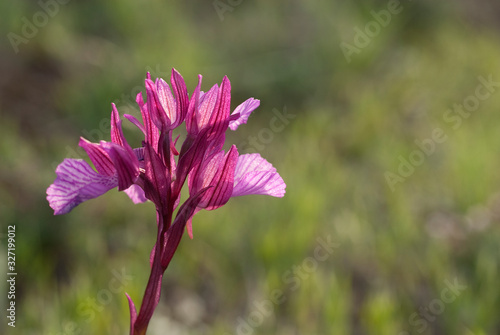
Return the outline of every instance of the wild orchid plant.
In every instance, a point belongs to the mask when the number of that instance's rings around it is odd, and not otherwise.
[[[147,99],[145,103],[141,92],[136,98],[142,117],[142,123],[131,115],[123,115],[143,132],[145,137],[141,147],[132,149],[123,135],[120,117],[115,105],[112,103],[111,122],[111,142],[92,143],[81,137],[79,144],[87,153],[97,172],[86,161],[79,159],[65,159],[56,169],[57,178],[47,190],[47,199],[55,215],[68,213],[77,205],[87,200],[95,198],[116,187],[127,194],[135,204],[150,200],[155,204],[157,216],[157,238],[150,256],[151,272],[138,315],[131,298],[127,294],[131,316],[130,335],[145,334],[150,320],[160,298],[162,277],[174,254],[186,229],[192,239],[192,216],[202,209],[213,210],[225,205],[231,197],[253,194],[260,194],[283,198],[286,185],[274,167],[257,153],[240,155],[234,144],[226,153],[223,149],[226,129],[236,130],[241,124],[246,123],[251,112],[259,106],[260,101],[253,98],[247,99],[230,114],[231,90],[230,81],[224,76],[220,87],[216,84],[206,93],[200,90],[202,75],[198,77],[198,84],[190,98],[183,77],[173,68],[170,81],[174,94],[167,83],[159,77],[154,83],[149,73],[145,81]],[[188,133],[179,151],[176,147],[179,137],[172,139],[172,131],[184,122]],[[187,179],[189,198],[179,207],[181,190]],[[174,212],[177,208],[176,217],[172,220]]]

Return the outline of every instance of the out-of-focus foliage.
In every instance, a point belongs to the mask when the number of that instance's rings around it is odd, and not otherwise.
[[[126,334],[129,320],[125,291],[139,303],[149,275],[149,254],[155,238],[155,214],[152,204],[132,205],[126,195],[115,191],[77,207],[68,215],[54,217],[45,199],[45,190],[55,177],[54,169],[64,157],[85,158],[77,146],[79,135],[94,141],[109,139],[110,102],[115,102],[121,113],[139,114],[133,102],[147,72],[168,79],[171,66],[181,71],[192,93],[199,73],[203,74],[204,91],[227,74],[233,86],[233,108],[249,96],[261,99],[261,107],[229,139],[244,151],[258,151],[277,167],[289,187],[283,200],[256,196],[237,198],[215,212],[201,212],[194,218],[194,240],[185,237],[165,276],[162,300],[150,327],[150,334],[499,334],[500,194],[500,56],[499,6],[487,1],[402,1],[390,18],[379,13],[394,5],[394,1],[293,1],[289,2],[255,1],[121,1],[72,1],[52,7],[43,22],[44,7],[36,1],[3,1],[0,5],[0,118],[0,213],[2,224],[0,271],[6,272],[6,226],[17,225],[16,329],[6,326],[4,313],[0,325],[1,334]],[[124,131],[132,144],[140,145],[140,133],[128,124]],[[0,280],[2,311],[6,311],[6,280]],[[336,243],[330,255],[317,248],[330,239]],[[341,42],[357,47],[356,51],[346,59]],[[11,32],[25,39],[13,48]],[[290,115],[286,122],[275,120],[278,113]],[[39,24],[30,33],[26,22]],[[373,29],[363,38],[358,30]],[[494,84],[486,88],[481,82],[491,80]],[[465,104],[468,109],[459,110],[454,104]]]

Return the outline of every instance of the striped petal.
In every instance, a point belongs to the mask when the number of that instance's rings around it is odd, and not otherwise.
[[[137,127],[142,131],[145,136],[146,134],[146,132],[143,125],[140,122],[135,116],[128,114],[124,114],[124,117]]]
[[[158,138],[159,140],[159,134],[158,130],[155,125],[151,119],[150,113],[147,106],[144,102],[143,97],[141,92],[139,92],[136,97],[136,101],[140,108],[141,116],[142,114],[144,128],[146,135],[145,141],[149,143],[153,148],[157,148]]]
[[[159,156],[149,144],[150,143],[145,143],[145,148],[144,152],[145,156],[145,177],[144,184],[145,196],[149,199],[159,208],[167,210],[168,206],[167,202],[170,198],[170,176],[165,165]]]
[[[113,162],[115,168],[116,168],[118,179],[118,190],[122,191],[130,187],[136,180],[139,175],[139,162],[134,152],[129,148],[124,148],[116,144],[107,142],[101,141],[101,145],[107,153]]]
[[[200,90],[202,78],[201,74],[198,77],[198,84],[193,93],[189,102],[188,109],[186,117],[186,129],[188,133],[193,136],[197,134],[199,130],[197,123],[197,115],[199,107],[199,103],[201,94]]]
[[[185,82],[183,78],[177,70],[172,69],[171,82],[172,88],[175,93],[176,99],[176,109],[175,114],[176,112],[175,119],[172,115],[171,119],[173,124],[173,127],[177,127],[179,125],[185,120],[186,114],[188,110],[189,104],[189,98]]]
[[[86,161],[79,159],[65,159],[56,169],[57,178],[54,182],[47,190],[47,199],[55,215],[65,214],[71,211],[74,207],[83,202],[97,197],[105,193],[109,190],[118,186],[118,179],[114,176],[105,176],[100,174],[93,170],[91,166]]]
[[[170,129],[171,121],[167,115],[166,110],[160,102],[161,100],[157,91],[155,84],[153,83],[151,79],[146,79],[145,82],[147,98],[147,109],[152,120],[155,125],[159,130],[164,131]],[[166,89],[171,94],[168,85]],[[172,103],[173,101],[173,97],[171,97]],[[158,79],[157,82],[158,85]]]
[[[199,180],[198,185],[191,190],[190,193],[194,193],[203,188],[208,187],[208,189],[201,199],[198,207],[208,210],[213,210],[218,208],[227,203],[231,196],[233,191],[235,169],[238,158],[238,152],[234,144],[226,154],[222,151],[214,156],[203,169],[198,176]]]
[[[285,193],[286,184],[273,166],[258,154],[245,154],[238,157],[238,161],[236,167],[234,181],[234,185],[232,197],[246,195],[255,194],[268,195],[276,197],[283,197]]]
[[[93,143],[89,141],[82,137],[80,139],[79,146],[83,148],[86,152],[89,157],[97,170],[101,175],[111,176],[116,174],[116,170],[111,159],[107,153],[100,144]]]
[[[210,121],[211,134],[213,134],[213,138],[218,138],[221,134],[225,133],[228,127],[229,123],[230,112],[231,92],[231,85],[229,80],[226,75],[222,81],[221,85],[219,89],[217,102],[215,106],[211,116]]]
[[[196,119],[198,131],[200,131],[209,127],[211,118],[217,103],[218,94],[220,89],[216,83],[210,90],[201,97],[200,97],[198,110],[196,115]]]
[[[113,103],[112,102],[111,124],[111,138],[112,142],[121,145],[119,146],[124,146],[124,143],[126,143],[126,141],[124,137],[121,125],[121,122],[119,114],[115,104]]]
[[[155,87],[157,94],[158,104],[162,111],[168,119],[169,123],[176,123],[177,114],[176,111],[176,102],[174,97],[168,84],[162,79],[158,78],[155,83]],[[176,128],[173,125],[172,128]]]

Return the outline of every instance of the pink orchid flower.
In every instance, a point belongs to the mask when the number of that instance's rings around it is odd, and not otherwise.
[[[284,197],[286,185],[274,167],[257,153],[240,155],[234,145],[226,152],[222,149],[225,143],[225,134],[228,128],[235,130],[242,124],[246,123],[251,112],[259,106],[261,101],[251,98],[241,104],[231,113],[231,84],[225,76],[220,86],[215,85],[205,93],[200,91],[202,76],[190,98],[184,80],[177,71],[173,68],[170,83],[172,88],[160,77],[154,83],[148,74],[145,82],[147,99],[145,103],[141,92],[136,97],[142,117],[142,123],[131,115],[123,115],[144,133],[144,140],[139,148],[132,149],[123,135],[119,113],[113,103],[111,115],[111,142],[92,143],[81,137],[79,144],[86,152],[94,166],[95,170],[86,161],[79,159],[65,159],[56,169],[57,178],[47,190],[47,200],[56,215],[67,213],[82,202],[95,198],[116,187],[127,194],[135,204],[150,200],[156,205],[158,230],[156,242],[151,253],[151,272],[139,313],[128,295],[131,316],[130,335],[145,334],[150,320],[160,298],[162,277],[178,246],[185,230],[192,236],[192,216],[200,210],[214,210],[226,204],[231,197],[254,194],[269,195],[275,197]],[[172,140],[172,130],[185,123],[188,135],[178,151],[176,147],[178,139]],[[189,197],[179,208],[174,218],[174,211],[179,205],[181,188],[188,181]]]

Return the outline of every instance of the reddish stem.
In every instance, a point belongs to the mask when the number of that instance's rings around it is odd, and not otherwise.
[[[159,211],[157,216],[158,224],[158,234],[155,246],[155,253],[151,267],[151,271],[144,295],[141,305],[140,311],[135,322],[133,332],[131,335],[143,335],[145,334],[151,318],[159,302],[161,291],[162,277],[167,267],[162,267],[161,263],[162,247],[164,243],[165,230],[170,226],[171,220],[171,214],[162,215]]]

